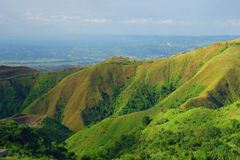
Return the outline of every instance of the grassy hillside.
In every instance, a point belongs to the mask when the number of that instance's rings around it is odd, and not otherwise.
[[[161,106],[176,107],[180,105],[184,108],[189,107],[200,106],[204,106],[214,108],[221,107],[225,105],[230,104],[239,99],[240,94],[239,86],[237,85],[239,82],[239,78],[236,77],[239,73],[240,49],[240,44],[230,43],[217,43],[209,48],[214,47],[217,49],[212,53],[219,53],[215,56],[209,61],[204,64],[192,78],[188,80],[180,87],[174,92],[165,99],[158,104]]]
[[[240,138],[240,100],[240,40],[226,42],[220,42],[204,48],[200,48],[186,53],[180,53],[172,57],[153,60],[135,61],[127,58],[115,57],[93,66],[48,73],[41,73],[30,75],[13,77],[0,81],[0,96],[4,98],[0,102],[0,116],[5,117],[21,112],[40,117],[51,117],[42,122],[39,128],[44,128],[40,134],[50,141],[61,142],[71,135],[71,131],[59,124],[61,123],[73,131],[78,131],[66,141],[68,148],[78,155],[80,159],[184,159],[233,159],[240,158],[239,144]]]
[[[93,122],[96,120],[87,120],[87,122],[84,122],[83,116],[89,115],[89,117],[99,112],[99,119],[102,119],[112,114],[114,108],[103,108],[109,106],[106,104],[114,103],[112,98],[117,96],[119,90],[122,90],[127,82],[134,76],[137,64],[128,59],[118,58],[113,58],[101,63],[94,66],[87,67],[84,69],[69,76],[64,79],[55,87],[42,97],[41,97],[29,106],[26,110],[27,113],[30,113],[46,115],[56,119],[73,130],[77,130],[83,127],[85,123]]]
[[[20,113],[22,109],[22,105],[31,89],[33,86],[34,78],[36,76],[25,76],[23,77],[18,77],[6,80],[0,80],[0,98],[1,96],[0,103],[0,118],[4,118],[10,116],[11,116],[17,113]]]
[[[239,99],[240,95],[239,81],[240,44],[237,39],[236,41],[224,42],[217,43],[205,48],[201,48],[185,53],[180,53],[172,57],[154,60],[137,61],[121,58],[112,58],[96,65],[87,67],[76,73],[66,77],[57,85],[46,94],[34,101],[24,112],[28,113],[47,115],[61,122],[72,130],[76,131],[110,116],[116,116],[144,110],[155,106],[163,109],[176,108],[176,107],[187,108],[198,106],[213,108],[218,108],[232,103]]]
[[[116,158],[127,159],[233,159],[240,158],[239,146],[240,112],[240,102],[233,103],[235,104],[214,110],[206,108],[180,109],[171,109],[165,112],[157,112],[152,110],[134,113],[114,118],[109,118],[89,128],[80,131],[67,140],[68,147],[80,157],[93,159],[98,157],[100,159],[112,159]],[[146,116],[149,116],[150,124],[146,123]]]
[[[18,113],[21,113],[26,106],[27,106],[39,97],[48,91],[53,87],[62,79],[66,76],[74,72],[79,69],[70,69],[61,71],[46,73],[36,73],[36,71],[32,72],[28,72],[28,75],[26,75],[26,67],[14,67],[14,71],[16,71],[15,75],[13,77],[12,73],[13,71],[12,67],[0,67],[0,72],[4,72],[4,74],[9,76],[10,77],[4,79],[0,79],[0,97],[1,95],[0,104],[0,118],[3,118],[11,116]],[[32,69],[28,70],[32,71]],[[8,68],[8,70],[5,69]]]
[[[75,134],[66,141],[70,150],[74,152],[82,159],[147,159],[233,159],[240,158],[239,143],[239,136],[240,123],[239,119],[240,95],[239,80],[240,70],[240,44],[237,39],[236,41],[217,43],[206,48],[202,48],[183,54],[164,59],[138,62],[135,74],[125,85],[121,91],[114,99],[114,106],[108,105],[115,109],[113,115],[96,124],[81,130]]]

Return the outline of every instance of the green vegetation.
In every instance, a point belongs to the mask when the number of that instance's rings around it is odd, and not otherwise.
[[[70,70],[67,70],[55,72],[45,73],[41,73],[24,76],[13,76],[13,78],[0,80],[0,94],[1,98],[0,105],[0,118],[4,118],[7,117],[12,116],[23,111],[27,106],[40,97],[46,93],[58,83],[66,76],[76,71],[78,69],[74,69]]]
[[[2,145],[11,150],[11,155],[21,157],[31,157],[35,158],[42,157],[60,159],[60,157],[74,159],[74,155],[67,153],[63,140],[67,143],[66,147],[77,155],[79,159],[171,159],[182,160],[189,159],[193,160],[240,159],[240,101],[240,46],[238,41],[217,43],[206,48],[200,48],[190,52],[163,59],[147,61],[133,61],[129,59],[114,57],[96,65],[83,68],[79,70],[74,70],[17,77],[1,81],[0,96],[4,97],[0,102],[0,115],[4,117],[23,112],[29,114],[36,114],[41,117],[49,117],[33,128],[14,124],[8,124],[2,125],[3,133]],[[15,135],[17,139],[12,139],[6,135]],[[21,133],[26,131],[30,139]],[[21,141],[27,141],[26,146]],[[73,135],[72,131],[77,131]],[[70,129],[65,128],[62,124]]]
[[[49,141],[48,137],[44,137],[46,136],[40,133],[37,129],[31,128],[26,125],[20,125],[14,122],[6,122],[4,123],[0,123],[0,146],[4,147],[4,148],[8,149],[9,153],[9,156],[18,157],[17,159],[30,157],[35,158],[52,159],[63,160],[67,159],[72,160],[70,159],[75,159],[75,157],[74,153],[68,152],[69,151],[65,148],[64,144],[57,144],[53,142]]]
[[[22,104],[26,98],[33,84],[34,78],[33,76],[25,76],[23,77],[18,77],[13,79],[5,80],[1,80],[0,83],[0,98],[1,96],[0,105],[0,118],[3,118],[11,116],[17,113],[21,112]]]
[[[81,130],[72,136],[66,141],[69,149],[77,154],[79,158],[98,159],[194,159],[198,159],[202,160],[211,159],[236,159],[240,158],[239,143],[239,137],[240,109],[239,111],[240,102],[235,102],[240,99],[239,91],[239,76],[240,46],[222,42],[203,49],[199,49],[190,53],[178,55],[167,59],[143,63],[139,65],[132,80],[117,97],[117,106],[114,111],[120,113],[105,119],[96,124]]]
[[[159,96],[159,91],[157,90],[157,86],[155,86],[148,84],[141,84],[137,86],[134,93],[130,98],[127,104],[121,111],[119,114],[121,115],[122,114],[132,113],[133,112],[145,110],[151,107],[158,102]]]
[[[218,110],[214,110],[202,108],[196,108],[188,110],[174,109],[161,114],[161,112],[156,115],[154,121],[143,132],[143,136],[141,137],[145,140],[141,145],[141,150],[144,150],[144,156],[153,159],[159,158],[166,159],[239,159],[236,157],[240,157],[240,153],[235,138],[239,137],[239,111],[240,111],[238,106],[239,102],[232,105],[224,107]],[[162,119],[167,117],[169,120],[164,123],[159,123]]]
[[[162,103],[167,106],[173,108],[177,107],[183,104],[188,100],[199,95],[199,93],[200,93],[207,87],[201,86],[199,86],[194,84],[191,86],[187,86],[191,88],[191,91],[187,90],[182,92],[181,95],[181,97],[176,98],[175,96],[174,99],[170,98],[165,100],[166,101],[161,102],[160,104]]]
[[[119,88],[114,91],[112,96],[111,97],[107,94],[105,93],[101,93],[101,95],[103,98],[104,99],[98,102],[98,103],[91,107],[87,107],[82,113],[82,115],[84,120],[84,124],[87,125],[91,124],[96,123],[110,116],[114,113],[115,105],[117,97],[122,89],[120,88]]]
[[[73,72],[74,71],[68,70],[70,71],[63,70],[65,71],[61,71],[44,74],[39,75],[38,79],[37,79],[35,84],[28,95],[23,104],[24,109],[25,108],[29,105],[34,101],[44,94],[46,93],[58,83],[65,77]]]
[[[127,58],[121,58],[114,57],[96,65],[87,67],[77,72],[66,77],[59,83],[32,103],[25,109],[25,113],[46,115],[57,120],[72,130],[77,131],[82,129],[90,124],[96,123],[110,116],[117,116],[145,110],[154,107],[158,107],[166,110],[178,107],[185,108],[189,108],[201,106],[211,108],[218,108],[232,103],[240,98],[239,75],[240,71],[239,64],[240,46],[234,42],[221,42],[205,48],[200,48],[185,54],[180,54],[167,58],[148,61],[133,61]]]
[[[240,158],[239,146],[240,130],[240,101],[232,105],[224,107],[218,110],[215,110],[203,108],[195,108],[187,110],[179,109],[171,109],[166,112],[146,111],[142,115],[151,114],[151,118],[148,116],[144,116],[140,119],[135,116],[142,117],[138,114],[130,114],[126,117],[124,116],[109,119],[106,126],[106,121],[102,121],[96,125],[81,131],[67,140],[68,147],[80,157],[111,159],[115,158],[126,159],[196,159],[204,160],[207,159],[233,159]],[[129,124],[134,120],[136,125],[132,128],[128,128],[128,134],[122,128],[124,124]],[[118,130],[118,136],[114,138],[113,131]],[[95,136],[93,141],[89,141],[89,137]],[[142,123],[143,124],[140,128],[138,124]]]
[[[127,151],[128,152],[129,152],[134,149],[134,144],[135,146],[138,142],[138,138],[140,137],[135,137],[135,135],[122,135],[119,139],[115,141],[104,150],[101,151],[97,153],[93,154],[86,154],[81,156],[80,159],[113,159],[118,157],[123,153]]]
[[[153,120],[148,116],[144,116],[142,120],[143,125],[146,126]]]
[[[49,118],[44,118],[46,119],[43,119],[36,129],[40,134],[44,136],[47,140],[52,142],[61,143],[63,142],[74,133],[67,128],[62,125],[58,122],[54,120]]]
[[[80,131],[72,136],[66,141],[70,150],[76,153],[81,157],[98,157],[103,159],[110,152],[119,155],[123,154],[123,150],[127,151],[129,148],[133,149],[135,144],[136,140],[138,141],[140,135],[139,133],[144,129],[145,125],[142,121],[145,114],[143,114],[139,113],[134,113],[113,118],[108,118],[90,127]],[[116,147],[116,144],[121,143],[122,137],[129,136],[130,142],[128,147],[128,139],[122,142],[124,144],[118,144],[122,147]],[[114,158],[116,157],[111,157]]]
[[[115,107],[114,103],[117,96],[122,90],[121,89],[129,80],[134,74],[136,69],[137,65],[136,63],[123,63],[123,61],[129,61],[129,59],[119,58],[121,59],[116,58],[98,64],[94,66],[86,67],[81,70],[66,77],[57,85],[48,92],[41,97],[36,100],[32,103],[25,109],[25,113],[46,115],[52,118],[54,118],[61,122],[69,128],[74,131],[76,131],[84,127],[84,125],[88,125],[92,123],[95,123],[111,115]]]

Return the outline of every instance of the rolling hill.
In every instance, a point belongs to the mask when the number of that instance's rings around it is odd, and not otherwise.
[[[181,54],[165,59],[149,61],[144,61],[138,64],[135,75],[124,89],[117,97],[114,114],[100,122],[78,132],[66,141],[70,150],[74,152],[82,159],[153,159],[232,159],[240,157],[239,146],[239,106],[240,92],[239,87],[240,41],[237,40],[229,42],[223,42],[212,45],[206,48],[197,49],[188,53]],[[158,94],[158,100],[148,106],[148,100],[152,98],[154,94],[147,95],[148,87],[139,90],[138,87],[149,86],[155,86],[149,90],[152,92],[155,89],[154,93]]]
[[[233,159],[240,156],[239,146],[240,134],[239,110],[240,104],[240,40],[236,40],[216,43],[204,48],[198,48],[189,52],[178,54],[172,57],[138,61],[127,58],[117,57],[110,58],[96,65],[62,71],[45,73],[35,73],[31,75],[14,76],[0,81],[0,94],[3,98],[0,103],[1,114],[2,118],[16,114],[22,113],[32,116],[47,117],[58,124],[60,123],[76,133],[66,140],[68,149],[77,154],[80,159],[198,159]],[[50,127],[56,123],[48,123]]]
[[[48,92],[36,100],[25,109],[24,113],[47,115],[61,122],[72,130],[76,131],[83,128],[89,124],[93,124],[109,116],[116,116],[144,110],[156,106],[162,109],[166,109],[179,107],[184,108],[189,108],[197,106],[202,106],[210,108],[218,108],[230,104],[239,99],[240,95],[239,80],[239,58],[240,52],[239,47],[239,40],[225,42],[220,42],[205,48],[201,48],[185,53],[180,53],[172,57],[154,60],[136,61],[124,58],[112,58],[96,65],[87,67],[65,78]]]
[[[66,76],[80,69],[79,68],[73,69],[67,69],[60,71],[46,73],[42,73],[32,69],[25,67],[10,67],[2,66],[0,69],[0,80],[0,98],[1,96],[0,105],[0,118],[5,118],[22,112],[24,108],[25,108],[37,98],[45,93],[58,83],[62,79]]]
[[[0,80],[13,78],[14,77],[29,75],[32,75],[37,73],[38,71],[34,69],[28,67],[22,66],[13,67],[7,66],[0,66]]]
[[[57,85],[46,94],[38,99],[27,108],[26,107],[25,113],[29,113],[45,115],[45,114],[60,121],[65,125],[71,129],[76,131],[84,126],[84,121],[82,115],[82,111],[86,110],[89,107],[93,107],[104,101],[109,102],[117,94],[116,91],[121,90],[129,79],[134,75],[137,65],[133,62],[127,59],[113,58],[99,64],[95,66],[91,66],[77,72],[65,78]],[[111,114],[111,108],[106,108],[107,111],[106,116]],[[105,114],[103,110],[102,114]],[[101,116],[105,117],[104,115]]]
[[[160,112],[155,109],[151,109],[146,111],[138,112],[112,118],[108,118],[95,125],[80,131],[75,134],[66,141],[70,150],[76,153],[80,159],[183,159],[198,159],[202,160],[207,159],[231,159],[233,160],[240,157],[239,146],[240,113],[239,110],[240,102],[239,101],[235,103],[215,110],[203,107],[199,107],[190,109],[184,109],[178,108],[174,109],[170,109],[164,112]],[[146,117],[151,120],[146,121]]]

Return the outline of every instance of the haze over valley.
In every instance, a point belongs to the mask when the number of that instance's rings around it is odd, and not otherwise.
[[[78,37],[78,40],[58,40],[54,39],[50,40],[2,40],[0,44],[0,65],[21,66],[27,66],[44,71],[55,70],[62,69],[68,67],[92,65],[111,57],[129,57],[138,60],[159,58],[172,56],[181,52],[186,52],[201,47],[205,47],[213,43],[220,41],[230,40],[239,37],[237,36],[204,36],[200,37],[192,36],[116,36],[85,36],[87,35]]]

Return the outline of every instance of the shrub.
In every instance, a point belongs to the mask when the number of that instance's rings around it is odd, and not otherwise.
[[[143,125],[146,126],[153,120],[148,116],[144,116],[142,120]]]
[[[159,92],[157,88],[158,87],[153,85],[147,84],[141,84],[136,87],[135,91],[129,100],[126,106],[125,106],[120,114],[125,114],[140,111],[145,110],[151,107],[158,102],[160,93]]]
[[[18,124],[14,122],[9,122],[5,123],[0,123],[0,146],[4,146],[6,148],[10,150],[10,155],[12,155],[16,157],[32,157],[34,158],[47,157],[50,159],[55,159],[62,160],[66,159],[71,160],[75,159],[75,154],[68,151],[63,144],[59,144],[53,143],[46,137],[38,133],[36,128],[31,128],[26,125],[21,124],[21,125]]]

